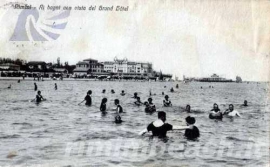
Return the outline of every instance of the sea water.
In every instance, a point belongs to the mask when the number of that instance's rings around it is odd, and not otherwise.
[[[11,81],[0,81],[0,166],[87,166],[214,166],[267,166],[269,162],[269,113],[268,88],[267,83],[206,83],[192,82],[187,84],[179,83],[179,89],[175,88],[176,82],[153,82],[101,81],[43,81],[37,82],[38,87],[46,101],[36,104],[30,101],[35,98],[34,81],[23,81],[19,82]],[[165,111],[167,115],[167,122],[173,125],[185,125],[185,118],[189,115],[194,116],[201,135],[199,139],[195,141],[186,140],[181,131],[168,132],[166,140],[153,138],[148,134],[142,137],[137,134],[149,124],[157,119],[157,113],[145,114],[143,106],[139,107],[134,105],[133,93],[137,91],[143,103],[149,98],[149,91],[151,91],[153,101],[158,111]],[[228,108],[228,104],[234,104],[235,109],[243,116],[231,119],[226,117],[221,121],[209,120],[208,115],[213,103],[217,103],[222,112]],[[125,113],[121,114],[123,124],[114,124],[115,110],[114,99],[119,99]],[[93,91],[92,98],[93,104],[90,108],[82,104],[78,105],[84,98],[88,89]],[[99,110],[100,102],[103,97],[108,97],[107,114],[102,114]],[[173,106],[166,108],[162,106],[163,97],[162,92],[169,96]],[[191,107],[191,113],[185,113],[185,107],[188,103]],[[241,107],[244,100],[248,101],[248,107]],[[124,97],[120,95],[122,89],[127,93]],[[58,90],[54,90],[54,83],[58,84]],[[115,90],[115,94],[110,93],[111,88]],[[11,83],[13,88],[6,89]],[[100,93],[106,88],[106,94]],[[172,86],[175,92],[169,91]]]

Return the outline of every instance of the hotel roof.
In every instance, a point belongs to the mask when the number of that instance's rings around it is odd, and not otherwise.
[[[87,59],[82,60],[84,61],[97,61],[97,60],[89,58]]]

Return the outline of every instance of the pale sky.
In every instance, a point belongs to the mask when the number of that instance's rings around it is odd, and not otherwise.
[[[56,40],[40,42],[38,41],[9,41],[15,28],[21,10],[14,10],[3,5],[13,1],[0,1],[0,38],[0,57],[22,58],[27,60],[52,61],[56,62],[58,56],[62,62],[67,61],[72,64],[87,58],[92,58],[100,61],[111,60],[116,56],[119,58],[126,58],[133,61],[139,61],[152,62],[155,70],[165,73],[169,73],[182,79],[183,75],[194,77],[202,77],[209,76],[214,73],[230,79],[235,79],[236,75],[241,76],[243,80],[264,81],[269,80],[270,30],[270,1],[265,0],[257,1],[240,0],[220,1],[194,1],[196,0],[186,1],[163,0],[157,1],[106,1],[76,1],[68,2],[44,1],[44,5],[68,5],[74,7],[77,5],[83,5],[87,7],[96,5],[96,11],[78,11],[72,10],[67,20],[67,25],[64,29],[59,31],[60,37]],[[98,5],[109,6],[129,6],[129,11],[125,12],[107,11],[98,11]],[[45,10],[39,12],[40,16],[36,24],[37,28],[42,22],[46,22],[48,17],[58,13]],[[42,2],[28,1],[23,1],[38,7]]]

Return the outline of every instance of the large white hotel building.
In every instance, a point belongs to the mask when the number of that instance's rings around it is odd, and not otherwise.
[[[143,74],[148,74],[153,72],[152,63],[138,62],[130,61],[129,62],[127,58],[121,59],[119,59],[115,57],[114,60],[115,61],[105,61],[100,63],[104,65],[103,69],[105,73],[106,72],[121,73],[126,73]]]

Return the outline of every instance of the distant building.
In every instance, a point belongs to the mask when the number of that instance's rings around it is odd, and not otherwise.
[[[30,71],[46,71],[47,69],[47,64],[43,61],[31,61],[27,63],[27,66]]]
[[[77,72],[77,74],[81,74],[98,73],[103,72],[104,67],[105,66],[97,61],[97,60],[89,58],[90,59],[86,59],[77,63],[76,66],[76,68],[72,71],[76,74]]]
[[[0,69],[9,70],[13,70],[20,71],[20,66],[15,64],[9,63],[3,63],[5,64],[0,64]]]
[[[114,61],[109,61],[101,62],[104,66],[104,71],[108,72],[119,73],[128,73],[141,74],[145,74],[152,73],[153,72],[152,65],[151,63],[137,62],[132,61],[128,61],[126,58],[122,59],[119,59],[115,58]]]
[[[53,69],[56,73],[60,73],[64,74],[65,72],[65,74],[69,72],[64,68],[53,68]]]

